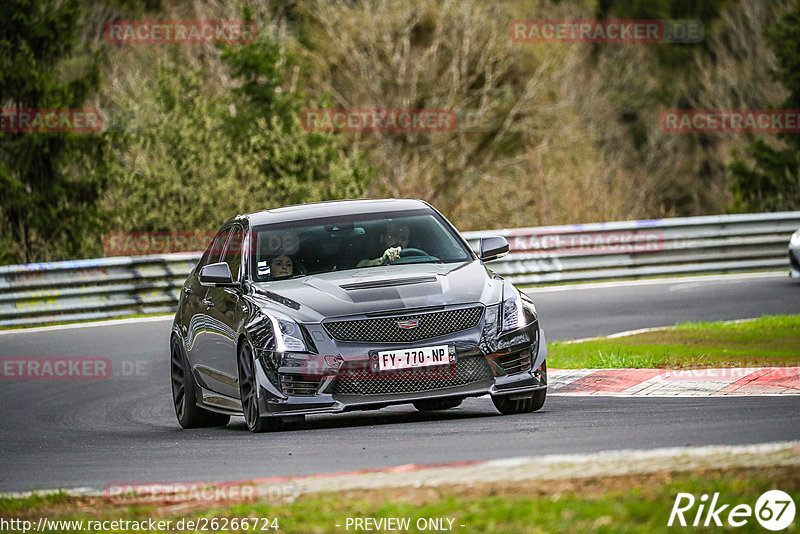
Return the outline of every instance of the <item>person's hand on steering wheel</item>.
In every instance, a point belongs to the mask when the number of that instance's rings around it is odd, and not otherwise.
[[[379,260],[381,264],[391,263],[401,256],[402,247],[397,246],[395,247],[391,247],[386,250]]]

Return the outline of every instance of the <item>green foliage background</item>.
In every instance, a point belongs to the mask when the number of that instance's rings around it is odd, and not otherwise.
[[[92,250],[85,247],[82,237],[97,225],[100,216],[97,201],[106,184],[105,156],[101,137],[69,133],[8,133],[0,131],[0,230],[0,263],[13,263],[47,256],[46,248],[58,250],[59,257],[80,256]],[[6,14],[0,17],[0,99],[3,108],[79,108],[100,85],[100,51],[82,48],[79,32],[82,9],[78,0],[68,0],[63,2],[32,0],[11,0],[2,6]],[[91,177],[86,174],[87,165],[96,170]],[[68,78],[62,75],[61,68],[70,70]]]
[[[663,108],[799,108],[798,0],[741,0],[628,2],[620,0],[519,0],[497,3],[474,0],[400,0],[257,2],[250,0],[187,2],[172,0],[8,0],[0,18],[0,100],[3,108],[100,108],[107,119],[104,131],[90,134],[0,132],[0,264],[101,256],[103,235],[112,231],[214,231],[230,215],[294,203],[363,196],[415,196],[434,203],[463,230],[746,211],[798,209],[798,136],[678,135],[660,132],[658,117]],[[705,40],[696,44],[531,44],[510,42],[507,23],[519,19],[573,19],[594,18],[699,19],[705,24]],[[457,125],[450,133],[326,133],[305,131],[298,120],[303,107],[442,108],[455,110]],[[103,26],[112,20],[252,20],[259,23],[259,41],[245,45],[113,45],[103,39]]]
[[[730,166],[733,177],[733,186],[736,203],[740,209],[756,211],[791,210],[800,209],[800,134],[778,134],[782,143],[772,146],[762,139],[757,139],[745,148],[747,153],[755,162],[751,167],[743,159],[735,159]],[[772,74],[788,90],[789,94],[780,107],[783,109],[800,110],[800,6],[797,6],[767,31],[767,37],[778,59],[778,66]]]

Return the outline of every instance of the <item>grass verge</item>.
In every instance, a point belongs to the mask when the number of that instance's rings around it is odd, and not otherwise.
[[[425,532],[416,526],[418,520],[440,520],[445,527],[452,520],[452,532],[476,533],[607,532],[669,532],[681,527],[666,527],[669,516],[678,492],[690,493],[699,499],[701,495],[719,493],[719,504],[744,504],[754,507],[759,496],[767,490],[780,489],[800,503],[800,471],[792,467],[777,467],[770,468],[691,471],[682,473],[662,472],[644,475],[540,481],[492,482],[470,487],[458,486],[384,489],[380,491],[356,491],[307,495],[290,502],[245,504],[207,509],[177,510],[173,508],[139,507],[114,507],[83,498],[74,498],[58,495],[20,499],[0,498],[0,516],[38,522],[39,518],[92,521],[153,518],[170,519],[175,525],[181,518],[217,518],[219,525],[234,518],[277,518],[278,533],[323,533],[346,532],[347,518],[408,518],[410,527],[402,532]],[[731,530],[739,532],[760,532],[765,531],[752,516],[745,526]],[[684,515],[689,523],[693,521],[697,510],[697,505]],[[212,531],[245,532],[242,528],[224,530],[218,527]],[[79,530],[61,527],[57,532],[75,532]],[[784,532],[797,531],[796,522]],[[116,532],[142,531],[122,528]],[[721,515],[722,522],[727,519],[726,512]]]
[[[672,328],[610,339],[604,338],[579,342],[560,342],[548,344],[548,367],[559,369],[582,368],[677,368],[795,366],[800,365],[800,315],[783,315],[779,316],[764,316],[755,320],[732,323],[718,322],[700,322],[679,324]]]

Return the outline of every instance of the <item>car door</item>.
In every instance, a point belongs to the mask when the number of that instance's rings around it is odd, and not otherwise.
[[[189,323],[191,332],[187,337],[187,356],[193,371],[201,386],[210,389],[214,389],[213,381],[209,380],[209,370],[214,370],[211,362],[214,351],[213,346],[216,342],[216,325],[210,321],[207,296],[210,288],[199,283],[200,270],[206,265],[218,262],[222,256],[225,245],[231,233],[231,227],[224,227],[215,237],[211,245],[203,257],[195,273],[197,280],[188,286],[191,292],[192,303],[196,311]]]
[[[243,313],[240,303],[241,287],[208,287],[204,300],[207,310],[208,331],[212,334],[207,345],[208,351],[206,358],[209,369],[203,369],[208,375],[206,382],[217,392],[238,398],[239,394],[238,383],[238,374],[236,356],[239,326]],[[232,228],[224,250],[219,260],[228,264],[234,281],[241,282],[243,274],[241,270],[242,262],[242,244],[245,230],[237,223]]]
[[[223,245],[216,240],[225,238],[220,231],[212,240],[200,259],[197,266],[190,276],[185,280],[181,288],[181,299],[179,323],[181,327],[181,334],[190,362],[196,360],[196,340],[198,335],[202,333],[204,325],[205,306],[202,302],[206,292],[206,288],[200,284],[199,277],[200,269],[209,263],[215,249]]]

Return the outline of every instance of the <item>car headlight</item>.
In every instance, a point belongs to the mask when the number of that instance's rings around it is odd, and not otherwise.
[[[800,231],[797,231],[792,235],[790,243],[791,246],[800,246]]]
[[[506,282],[503,292],[503,300],[501,306],[501,333],[521,328],[525,326],[525,320],[522,299],[517,288]]]
[[[281,352],[308,352],[303,334],[298,324],[293,320],[281,317],[270,316],[276,336],[276,351]]]

